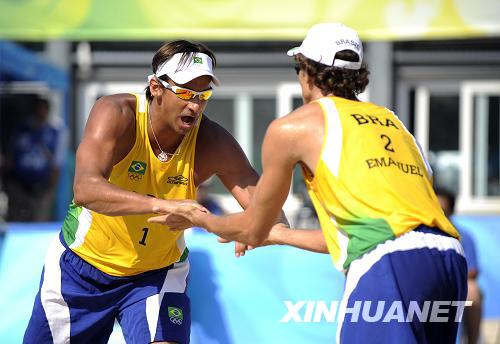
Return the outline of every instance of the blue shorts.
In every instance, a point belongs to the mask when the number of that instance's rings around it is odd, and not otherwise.
[[[36,297],[32,315],[24,336],[24,343],[100,343],[107,343],[116,319],[121,326],[125,340],[129,343],[147,343],[155,341],[169,341],[179,343],[189,343],[191,317],[190,312],[190,301],[186,294],[186,280],[189,270],[188,260],[174,264],[165,268],[127,277],[117,277],[106,274],[86,262],[61,243],[64,241],[59,237],[52,242],[46,258],[39,291]]]
[[[352,262],[349,268],[343,300],[349,310],[338,327],[337,336],[337,343],[455,343],[458,327],[467,293],[467,267],[462,247],[459,241],[437,230],[421,226],[415,230],[381,244],[371,251]]]

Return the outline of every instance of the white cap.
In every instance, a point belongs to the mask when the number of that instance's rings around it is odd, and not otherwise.
[[[300,46],[292,49],[287,52],[288,56],[293,56],[299,53],[310,59],[325,65],[355,70],[360,69],[363,56],[363,51],[362,44],[356,31],[340,23],[324,23],[314,25],[307,33],[305,38]],[[360,57],[358,62],[345,61],[335,58],[336,53],[343,50],[350,50],[356,53]]]
[[[176,53],[169,59],[158,67],[156,73],[148,76],[148,81],[150,81],[154,76],[159,77],[166,75],[177,84],[184,84],[198,77],[205,75],[211,76],[213,83],[218,86],[220,83],[217,77],[214,75],[212,65],[212,59],[204,53],[197,52],[195,53],[190,53],[185,63],[181,64],[181,59],[184,53]]]

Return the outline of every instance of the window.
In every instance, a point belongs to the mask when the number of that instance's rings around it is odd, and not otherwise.
[[[415,117],[415,136],[422,148],[433,170],[434,178],[434,185],[438,187],[445,188],[456,194],[460,194],[460,175],[462,170],[461,166],[462,164],[459,145],[460,129],[459,99],[458,88],[442,85],[438,87],[432,87],[435,85],[424,85],[416,88],[414,93]]]
[[[416,88],[415,97],[415,136],[427,154],[434,171],[434,184],[459,194],[457,207],[459,212],[480,213],[496,212],[500,204],[500,138],[500,81],[467,81],[462,83],[459,89],[443,87],[437,88],[430,85],[423,85]]]
[[[466,82],[461,85],[461,121],[464,125],[461,129],[461,137],[460,146],[464,156],[464,172],[460,182],[463,189],[463,203],[467,204],[470,210],[490,212],[497,209],[500,204],[500,137],[500,81],[486,81],[482,82]]]
[[[500,196],[499,163],[499,112],[500,108],[499,105],[500,96],[490,96],[482,94],[474,97],[473,130],[473,173],[473,183],[472,194],[479,197],[490,196]]]
[[[221,98],[212,98],[208,103],[206,110],[207,116],[228,130],[240,143],[252,165],[260,175],[262,173],[261,150],[263,139],[268,126],[275,118],[276,104],[275,98],[267,98],[260,96],[250,96],[246,94],[233,95],[233,97]],[[215,178],[210,186],[210,191],[219,194],[227,194],[227,190],[217,177]],[[245,123],[248,119],[246,114],[250,114],[251,124]]]
[[[434,172],[434,182],[436,186],[443,187],[457,194],[459,190],[460,155],[459,150],[459,99],[458,94],[446,94],[442,95],[438,94],[429,97],[429,140],[428,144],[429,154],[429,160]]]

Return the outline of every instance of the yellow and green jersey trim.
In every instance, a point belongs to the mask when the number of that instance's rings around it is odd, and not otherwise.
[[[79,226],[79,217],[82,211],[82,207],[76,206],[73,200],[69,206],[69,208],[66,216],[62,226],[62,231],[65,242],[69,247],[74,243],[75,239],[75,235],[77,230]]]
[[[317,101],[321,107],[324,118],[324,139],[318,164],[313,174],[303,167],[303,173],[308,192],[316,210],[334,265],[340,270],[346,270],[353,261],[374,248],[379,244],[413,230],[422,224],[437,228],[454,237],[458,237],[457,231],[445,216],[434,193],[431,182],[432,172],[416,141],[393,112],[372,103],[353,101],[337,97],[324,97]]]
[[[70,204],[68,211],[62,226],[62,231],[64,240],[67,246],[71,246],[75,241],[75,235],[77,230],[79,226],[79,221],[78,219],[84,208],[76,205],[73,200]],[[183,252],[178,262],[184,262],[188,257],[189,253],[189,249],[186,247]]]

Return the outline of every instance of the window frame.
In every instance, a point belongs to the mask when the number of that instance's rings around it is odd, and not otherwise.
[[[459,155],[462,162],[461,171],[459,175],[459,187],[460,191],[457,198],[456,213],[482,214],[497,213],[500,208],[500,196],[484,196],[482,197],[473,195],[473,182],[474,127],[473,123],[474,119],[474,107],[473,97],[478,94],[487,95],[500,96],[500,80],[465,80],[459,83],[444,82],[442,83],[429,83],[423,82],[415,84],[415,120],[414,118],[415,137],[421,146],[425,155],[429,156],[429,142],[430,124],[429,120],[430,112],[430,99],[431,95],[442,94],[458,94],[459,98]]]
[[[500,97],[500,80],[491,80],[487,81],[481,80],[468,80],[460,83],[460,135],[459,139],[460,149],[464,163],[463,170],[460,176],[460,188],[461,192],[457,205],[459,210],[463,212],[484,213],[497,213],[500,208],[500,196],[477,196],[473,195],[473,171],[474,137],[474,96],[479,94],[489,96],[496,96]]]

